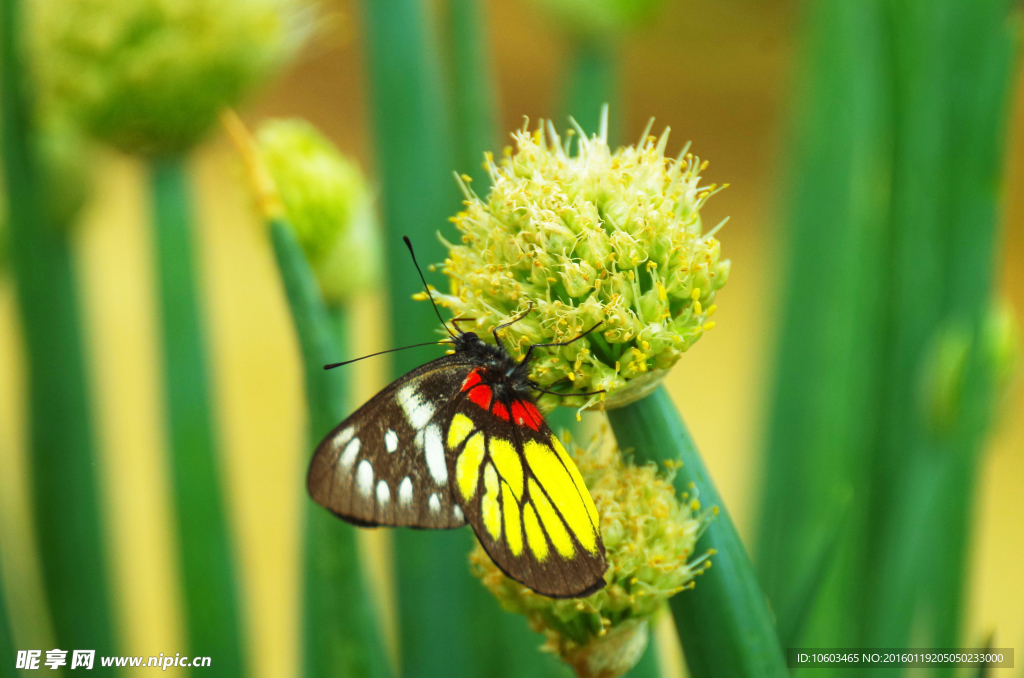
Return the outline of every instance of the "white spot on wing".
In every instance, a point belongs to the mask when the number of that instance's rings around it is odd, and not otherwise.
[[[390,490],[386,481],[380,480],[377,485],[376,490],[377,503],[382,506],[387,505],[390,500]]]
[[[421,429],[429,423],[434,413],[434,409],[430,403],[422,400],[413,384],[409,384],[401,389],[397,395],[397,399],[405,414],[408,420],[414,429]]]
[[[370,496],[373,484],[373,479],[374,475],[372,466],[368,460],[363,459],[358,466],[356,477],[357,486],[360,493],[365,496]]]
[[[397,449],[399,441],[398,435],[392,430],[388,429],[384,437],[386,448],[388,453],[394,453]]]
[[[459,506],[455,505],[453,508],[453,514],[456,519],[460,521],[464,521],[465,520],[463,512]]]
[[[432,513],[436,513],[440,511],[441,507],[439,498],[436,493],[432,493],[429,499],[428,505]]]
[[[403,506],[407,506],[411,504],[413,499],[413,485],[411,479],[407,476],[401,481],[399,488],[399,503]]]
[[[425,430],[424,448],[427,466],[432,477],[438,485],[442,485],[446,483],[448,477],[448,473],[445,458],[445,453],[440,430],[438,426],[433,425]]]
[[[358,437],[349,442],[339,460],[339,464],[343,469],[348,470],[354,463],[360,449],[360,441]]]
[[[354,433],[354,427],[349,426],[337,434],[333,439],[331,443],[332,447],[336,451],[340,450],[352,437]]]

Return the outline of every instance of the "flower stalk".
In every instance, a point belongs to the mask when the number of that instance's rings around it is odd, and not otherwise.
[[[673,483],[679,492],[698,498],[703,506],[714,507],[715,513],[697,546],[711,554],[711,566],[700,578],[693,590],[674,596],[669,601],[691,675],[700,678],[722,675],[752,677],[784,677],[788,674],[769,608],[757,581],[748,555],[694,443],[664,386],[659,386],[653,393],[641,400],[607,413],[620,448],[632,451],[638,463],[654,462],[675,469]]]
[[[161,314],[161,326],[171,474],[173,483],[190,650],[203,650],[218,658],[219,670],[226,676],[242,676],[244,664],[234,558],[221,492],[218,447],[214,430],[207,373],[205,333],[199,303],[194,257],[192,208],[184,157],[164,156],[150,160],[157,279]]]
[[[0,571],[0,665],[5,666],[3,678],[13,678],[15,672],[11,667],[15,666],[16,658],[14,642],[11,630],[10,619],[7,610],[2,571]]]
[[[331,241],[350,224],[337,223],[347,210],[338,210],[337,197],[318,194],[335,208],[325,209],[325,203],[316,199],[283,201],[267,156],[276,153],[280,180],[311,179],[314,186],[331,185],[337,178],[334,154],[314,153],[311,165],[329,176],[307,177],[311,156],[302,152],[286,155],[278,144],[269,149],[260,146],[234,112],[224,111],[221,116],[222,123],[241,154],[259,213],[267,225],[300,347],[306,393],[310,445],[318,441],[350,413],[351,383],[345,370],[324,371],[322,367],[346,353],[347,312],[341,303],[329,309],[322,294],[323,282],[314,273],[291,218],[289,209],[300,219],[311,219],[315,216],[335,222],[325,241]],[[302,676],[320,678],[339,674],[371,678],[389,678],[393,675],[375,609],[359,561],[355,527],[332,516],[311,501],[305,502],[302,634],[304,644]],[[302,142],[293,152],[308,147],[310,129],[304,129]],[[303,181],[304,186],[290,186],[292,192],[312,188]],[[327,227],[314,229],[321,234],[330,231]]]
[[[92,409],[89,401],[79,303],[68,224],[55,224],[49,209],[58,186],[48,185],[37,153],[33,90],[26,76],[33,71],[25,64],[25,25],[19,1],[11,0],[0,3],[0,120],[2,124],[2,154],[8,204],[11,262],[26,347],[30,460],[33,482],[33,511],[43,568],[43,579],[57,640],[61,647],[114,647],[104,536],[100,520]]]
[[[355,527],[336,518],[311,502],[306,502],[302,628],[304,641],[303,675],[309,678],[324,678],[335,675],[389,678],[392,674],[375,611],[359,563]],[[269,220],[270,234],[301,348],[305,377],[310,440],[318,441],[349,413],[349,381],[342,369],[325,374],[322,367],[344,352],[337,327],[343,323],[337,318],[333,324],[320,294],[316,280],[287,220],[280,216]]]
[[[427,17],[428,4],[422,0],[364,0],[369,69],[380,173],[392,339],[395,346],[423,342],[441,331],[431,308],[411,298],[422,286],[400,238],[410,236],[421,262],[439,262],[444,253],[434,234],[442,228],[458,197],[451,180],[453,137],[444,92],[439,51]],[[440,532],[397,529],[394,533],[395,564],[402,673],[409,678],[436,678],[475,674],[476,623],[474,601],[478,589],[466,570],[465,559],[473,541],[468,530]],[[437,354],[422,349],[393,353],[391,375],[398,378]]]

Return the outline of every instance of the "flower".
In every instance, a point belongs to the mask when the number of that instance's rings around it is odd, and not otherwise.
[[[89,169],[90,145],[85,137],[65,118],[48,111],[38,114],[39,122],[32,140],[46,197],[45,212],[49,226],[59,230],[68,229],[75,225],[77,216],[87,201],[92,188]],[[0,271],[4,268],[10,255],[10,243],[6,234],[8,214],[8,200],[5,190],[6,182],[0,168]]]
[[[563,392],[605,391],[601,395],[562,397],[562,404],[578,407],[624,405],[646,395],[694,342],[714,326],[715,296],[728,278],[729,262],[721,259],[716,229],[704,234],[699,210],[718,187],[702,184],[700,173],[707,165],[684,150],[677,159],[665,157],[668,129],[657,139],[644,133],[641,143],[612,151],[606,142],[607,117],[603,115],[601,133],[588,138],[578,129],[563,142],[549,123],[532,133],[525,127],[513,135],[517,150],[507,148],[500,164],[485,157],[493,186],[482,200],[463,182],[466,208],[453,219],[462,241],[449,244],[443,271],[450,277],[451,292],[437,297],[458,316],[475,319],[481,335],[489,338],[490,329],[527,310],[526,316],[506,329],[504,341],[514,355],[522,356],[529,345],[569,341],[592,329],[591,333],[567,346],[536,349],[531,377],[543,388]],[[544,395],[540,403],[547,410],[559,403],[559,396]]]
[[[584,599],[551,599],[536,593],[504,575],[478,543],[470,558],[472,570],[506,609],[527,616],[532,627],[546,636],[546,648],[562,657],[581,677],[622,675],[639,660],[646,645],[648,620],[671,596],[694,585],[694,577],[710,567],[709,553],[693,558],[696,541],[714,512],[702,510],[696,498],[677,497],[670,478],[658,473],[655,463],[638,466],[624,460],[616,449],[596,441],[584,450],[569,442],[566,447],[574,459],[598,509],[608,565],[605,588]]]
[[[295,52],[308,33],[309,22],[299,0],[124,0],[112,3],[107,0],[52,0],[40,3],[34,32],[44,102],[68,113],[90,133],[126,151],[152,154],[181,151],[197,142],[216,121],[219,109],[236,104]]]
[[[342,154],[308,122],[296,119],[267,121],[257,132],[257,143],[263,160],[277,189],[285,213],[320,283],[323,294],[328,301],[341,301],[355,291],[375,286],[381,277],[381,249],[373,211],[372,198],[358,164]]]

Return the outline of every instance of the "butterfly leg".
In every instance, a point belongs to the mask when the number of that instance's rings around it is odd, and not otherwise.
[[[567,346],[581,339],[589,334],[602,325],[604,321],[600,321],[581,334],[570,340],[563,342],[556,342],[537,344],[531,344],[526,353],[520,362],[520,364],[526,364],[529,359],[533,349],[537,347]]]
[[[521,320],[530,313],[534,305],[532,300],[528,300],[528,308],[523,312],[517,315],[509,321],[493,328],[492,333],[495,339],[496,344],[500,346],[502,345],[498,335],[498,330],[503,329]]]
[[[578,392],[562,393],[550,390],[543,389],[534,387],[538,392],[556,395],[562,397],[595,395],[605,393],[606,389],[588,392]]]

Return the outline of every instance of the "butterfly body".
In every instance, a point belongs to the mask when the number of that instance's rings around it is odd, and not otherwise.
[[[453,334],[455,351],[413,370],[388,386],[336,427],[317,447],[306,482],[312,498],[344,520],[363,526],[402,526],[425,529],[450,529],[469,523],[489,555],[506,574],[539,593],[553,597],[583,597],[604,586],[603,574],[607,567],[596,508],[575,465],[538,411],[533,394],[539,387],[529,379],[529,360],[516,361],[500,344],[488,344],[471,331]]]

